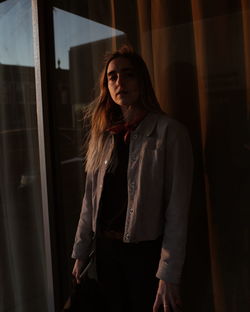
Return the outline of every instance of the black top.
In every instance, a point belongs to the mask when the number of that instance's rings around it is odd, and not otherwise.
[[[128,198],[127,185],[127,172],[129,153],[129,142],[124,143],[124,131],[114,134],[115,144],[112,157],[112,160],[107,169],[104,179],[103,189],[101,198],[100,215],[99,223],[102,230],[113,231],[123,233],[124,231],[125,222],[127,207]]]

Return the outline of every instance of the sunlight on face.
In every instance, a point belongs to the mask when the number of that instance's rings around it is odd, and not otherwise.
[[[134,69],[132,65],[128,59],[124,57],[119,57],[112,60],[109,64],[107,70],[108,88],[110,95],[113,100],[117,105],[129,107],[137,104],[139,97],[139,90],[138,81]]]

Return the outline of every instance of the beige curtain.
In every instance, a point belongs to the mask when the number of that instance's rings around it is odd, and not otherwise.
[[[195,167],[194,188],[190,214],[190,226],[187,253],[187,262],[184,274],[183,292],[185,300],[186,311],[248,311],[250,306],[249,301],[249,234],[248,225],[250,201],[249,191],[250,187],[250,155],[249,151],[250,133],[249,121],[250,81],[250,10],[249,1],[242,0],[235,8],[227,1],[205,3],[199,0],[192,0],[177,4],[172,1],[149,1],[137,0],[140,50],[150,69],[159,101],[165,111],[185,124],[189,129],[193,144],[196,163]]]

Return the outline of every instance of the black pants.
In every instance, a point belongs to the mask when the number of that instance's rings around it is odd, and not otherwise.
[[[109,239],[101,236],[97,238],[96,254],[98,279],[100,283],[106,305],[109,312],[152,312],[153,305],[159,281],[155,276],[159,263],[161,247],[161,238],[154,241],[143,242],[132,244],[123,243],[122,241]]]

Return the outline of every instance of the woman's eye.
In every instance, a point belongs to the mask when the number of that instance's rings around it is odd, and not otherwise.
[[[126,77],[131,78],[135,77],[135,74],[132,72],[127,72],[125,75]]]

